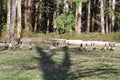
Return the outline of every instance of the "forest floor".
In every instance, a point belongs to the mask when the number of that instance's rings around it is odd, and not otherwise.
[[[88,51],[80,51],[75,48],[80,47],[77,45],[67,45],[69,46],[63,45],[59,45],[59,47],[54,50],[49,50],[49,46],[47,45],[42,44],[38,46],[33,46],[33,50],[29,50],[28,46],[26,45],[21,49],[16,49],[6,50],[5,51],[3,47],[0,47],[0,80],[120,80],[120,49],[118,45],[115,49],[115,51],[111,51],[107,50],[104,52],[100,50],[101,48],[101,46],[97,46],[97,49],[94,51],[86,52]]]

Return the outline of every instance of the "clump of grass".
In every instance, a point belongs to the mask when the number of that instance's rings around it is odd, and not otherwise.
[[[120,32],[117,32],[113,34],[113,39],[117,40],[115,41],[120,41]]]

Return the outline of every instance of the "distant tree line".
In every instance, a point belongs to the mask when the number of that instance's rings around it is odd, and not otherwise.
[[[57,33],[61,34],[68,33],[75,33],[79,34],[83,32],[100,32],[104,34],[107,33],[113,32],[120,31],[120,1],[118,0],[0,0],[0,16],[1,14],[0,23],[0,36],[2,33],[2,31],[6,31],[6,37],[9,38],[11,45],[12,43],[15,35],[16,33],[16,37],[19,38],[21,37],[21,33],[29,31],[31,31],[35,33],[43,33],[47,34],[56,32]]]

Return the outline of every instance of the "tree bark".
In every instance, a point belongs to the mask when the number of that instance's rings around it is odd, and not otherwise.
[[[111,21],[112,27],[112,31],[114,31],[115,19],[115,15],[114,14],[115,8],[116,0],[112,0],[112,21],[111,19],[112,23]]]
[[[9,47],[12,47],[13,46],[14,36],[14,28],[15,24],[16,12],[16,0],[12,0],[11,8],[10,21],[9,36],[9,43],[10,41]]]
[[[105,18],[106,22],[105,20],[106,31],[104,32],[109,33],[109,32],[108,28],[109,30],[108,23],[108,16],[107,14]]]
[[[7,0],[7,33],[6,38],[8,41],[9,35],[10,23],[10,16],[11,11],[11,7],[10,3],[11,5],[11,0]]]
[[[58,5],[56,3],[58,2],[55,0],[54,3],[54,10],[53,19],[55,19],[58,15],[59,14],[58,11]],[[57,25],[55,23],[53,26],[53,32],[58,32],[57,27]]]
[[[31,0],[25,0],[24,3],[25,1],[25,6],[24,19],[24,25],[25,23],[24,27],[25,25],[25,30],[28,31],[29,31],[30,23],[31,11]]]
[[[34,33],[38,32],[37,31],[38,20],[39,18],[38,10],[39,6],[38,8],[39,4],[39,2],[37,1],[35,5],[36,12],[34,13],[36,13],[35,16],[35,22],[34,29]]]
[[[21,38],[21,0],[17,0],[17,37],[18,39]]]
[[[90,22],[91,10],[91,0],[88,0],[87,13],[87,22],[86,31],[89,32],[90,32]]]
[[[49,33],[49,29],[50,21],[51,20],[47,19],[47,25],[46,34],[48,34]]]
[[[40,2],[38,9],[39,13],[38,14],[38,26],[37,30],[38,32],[42,32],[42,0],[39,0],[39,4]]]
[[[113,20],[111,19],[111,15],[109,14],[109,25],[108,26],[109,26],[109,32],[112,32],[112,24],[111,24],[112,22],[111,20]],[[109,9],[111,9],[112,0],[109,0]],[[110,12],[109,12],[110,13]]]
[[[95,24],[95,12],[94,8],[95,10],[96,0],[94,0],[90,2],[94,4],[90,4],[95,7],[92,7],[92,10],[91,15],[92,13],[91,18],[91,32],[95,31],[94,30]]]
[[[105,27],[104,23],[105,25],[104,20],[104,0],[100,0],[100,11],[101,19],[101,23],[100,28],[101,26],[101,31],[104,35],[105,31]]]
[[[109,33],[109,28],[108,23],[109,25],[108,20],[109,22],[109,16],[107,10],[108,12],[109,2],[110,1],[106,0],[105,3],[105,11],[106,9],[105,16],[105,33]]]
[[[77,23],[75,29],[77,34],[80,34],[81,32],[82,22],[81,24],[82,19],[81,21],[82,13],[82,3],[80,1],[79,6],[80,7],[76,7],[76,19]]]

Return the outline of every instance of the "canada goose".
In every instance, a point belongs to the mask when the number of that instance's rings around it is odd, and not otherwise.
[[[55,48],[56,45],[54,41],[52,44]]]
[[[82,51],[83,49],[83,44],[81,43],[78,49],[78,50]]]
[[[8,48],[11,49],[13,49],[13,47],[12,43],[10,43]]]
[[[90,48],[89,47],[88,51],[92,51],[96,49],[96,47],[94,43],[91,43]]]
[[[58,39],[56,42],[56,46],[58,47],[59,43]]]
[[[32,45],[33,44],[29,43],[29,50],[32,50]]]
[[[100,50],[105,51],[107,50],[107,45],[106,43],[102,49]]]
[[[107,48],[108,50],[112,50],[111,49],[112,46],[110,42]]]
[[[96,46],[95,43],[91,43],[91,50],[96,50]]]
[[[110,50],[114,51],[115,49],[115,44],[113,43]]]
[[[89,51],[93,51],[93,43],[91,43]]]
[[[18,49],[22,49],[22,45],[23,47],[22,42],[20,42],[17,47]]]
[[[95,49],[96,51],[96,46],[94,42],[92,47],[94,51]]]
[[[5,44],[4,48],[7,49],[9,48],[9,46],[7,42],[5,40]]]
[[[88,45],[87,42],[84,48],[84,51],[88,51]]]
[[[57,47],[53,45],[50,45],[49,48],[49,50],[53,50],[57,49]]]

